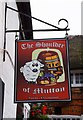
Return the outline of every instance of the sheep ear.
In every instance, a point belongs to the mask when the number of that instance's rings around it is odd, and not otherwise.
[[[30,66],[31,62],[27,62],[26,65],[29,66]]]
[[[20,70],[21,74],[23,71],[23,67],[21,67]]]
[[[43,67],[45,67],[43,66],[45,65],[40,63],[40,66]]]

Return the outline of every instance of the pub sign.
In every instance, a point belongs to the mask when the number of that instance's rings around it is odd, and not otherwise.
[[[71,97],[70,92],[70,85],[69,68],[68,49],[68,40],[67,40],[64,38],[60,39],[54,39],[28,40],[16,40],[16,44],[15,61],[15,92],[14,96],[15,102],[35,102],[52,101],[70,101]]]

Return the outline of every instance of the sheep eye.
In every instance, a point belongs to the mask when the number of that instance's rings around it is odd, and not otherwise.
[[[33,67],[36,65],[32,64]]]
[[[38,65],[39,64],[36,64],[36,68]]]

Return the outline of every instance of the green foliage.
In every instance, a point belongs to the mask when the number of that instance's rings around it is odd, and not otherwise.
[[[40,114],[39,119],[42,120],[48,120],[50,119],[46,116],[48,115],[44,115]]]
[[[40,115],[35,115],[30,117],[30,120],[49,120],[48,116],[46,115],[38,114]]]

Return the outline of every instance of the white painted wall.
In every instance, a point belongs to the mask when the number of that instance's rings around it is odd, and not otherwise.
[[[83,35],[83,0],[81,3],[81,35]]]
[[[3,17],[4,10],[4,6],[0,1],[0,78],[2,74],[2,53],[3,43],[3,39],[4,27],[3,28],[4,24],[4,20],[3,22],[4,15]],[[3,11],[3,12],[2,13],[2,11]]]
[[[5,13],[4,15],[5,7],[5,3],[1,2],[0,3],[0,76],[5,84],[4,100],[4,105],[3,118],[16,118],[16,106],[18,105],[14,104],[14,67],[13,67],[9,58],[6,52],[6,55],[5,62],[3,62],[3,54],[2,49],[3,49],[4,33],[4,25]],[[12,59],[12,60],[14,64],[15,50],[15,33],[7,33],[6,38],[6,49],[10,55]],[[18,14],[10,10],[7,10],[7,29],[18,29],[19,25],[18,18]],[[15,2],[11,2],[7,3],[8,5],[9,6],[14,8],[17,9],[16,6]],[[2,1],[4,0],[0,0]]]

